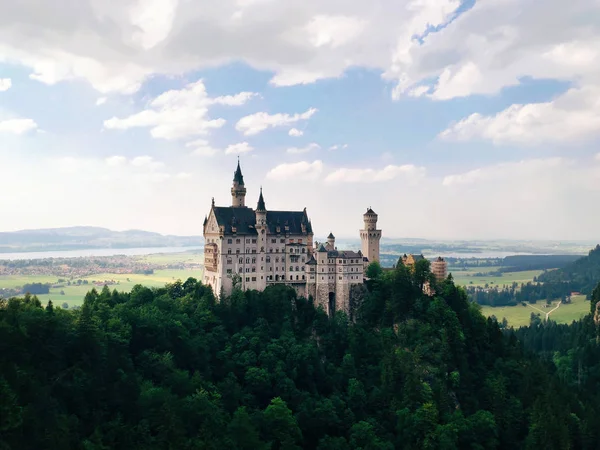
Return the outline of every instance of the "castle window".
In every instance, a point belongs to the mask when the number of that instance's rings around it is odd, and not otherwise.
[[[227,264],[229,264],[227,265],[232,264],[232,260],[231,259],[227,259]]]
[[[302,271],[305,271],[305,267],[303,265],[301,268]]]
[[[302,248],[302,253],[306,253],[306,248]]]
[[[263,267],[262,265],[260,270],[263,271],[264,269],[264,265]]]
[[[299,275],[296,275],[296,280],[299,280]]]
[[[239,264],[243,264],[243,258],[239,258]]]
[[[279,261],[279,257],[276,257],[276,261],[274,261],[278,263]]]
[[[275,239],[271,239],[271,243],[275,243],[278,241]]]
[[[249,273],[250,272],[250,268],[246,268],[246,273]]]
[[[289,243],[291,244],[294,243],[294,239],[289,239]]]
[[[272,271],[273,269],[273,267],[269,267],[269,271]]]
[[[293,279],[293,277],[291,274],[290,276],[290,281],[294,280]]]
[[[260,251],[261,253],[264,252],[264,247],[261,247]]]
[[[322,268],[322,272],[324,272],[324,268]]]
[[[232,239],[228,239],[227,242],[228,244],[232,244]]]
[[[253,273],[256,272],[256,268],[254,267],[252,267],[252,271]]]
[[[279,253],[279,248],[276,248],[275,251],[277,253]]]
[[[296,267],[296,271],[299,271],[299,267],[297,265]]]
[[[324,280],[324,277],[322,275],[321,279]]]
[[[250,263],[250,258],[246,258],[246,263]]]
[[[280,239],[280,243],[284,243],[283,244],[285,243],[285,239]]]
[[[249,282],[250,280],[250,278],[248,277],[246,277],[246,282]]]
[[[254,247],[252,250],[253,255],[254,254],[256,254],[256,250]]]
[[[240,249],[236,249],[236,254],[240,254]]]
[[[290,265],[289,271],[293,271],[294,270],[292,265],[291,267]]]
[[[302,280],[305,280],[305,275],[302,275]]]
[[[246,239],[246,243],[250,243],[250,239]]]
[[[271,260],[270,256],[267,256],[266,258],[266,262],[269,263],[271,262]]]
[[[228,249],[228,254],[232,254],[232,249]]]
[[[227,273],[230,274],[232,273],[232,269],[227,269]]]
[[[252,281],[256,281],[256,277],[252,277]]]
[[[252,263],[256,263],[256,258],[252,258]]]
[[[342,276],[339,276],[339,280],[342,280]]]
[[[240,244],[241,242],[241,240],[240,239],[236,239],[236,244]]]
[[[270,248],[269,251],[271,254],[273,252],[273,248]]]
[[[244,272],[242,271],[244,270],[240,267],[238,271],[240,273]]]
[[[252,243],[256,244],[255,243],[258,241],[256,239],[252,239]]]
[[[305,257],[302,257],[301,261],[304,263],[305,261]]]

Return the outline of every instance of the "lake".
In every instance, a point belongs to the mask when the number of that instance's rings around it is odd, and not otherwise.
[[[113,249],[114,248],[102,249],[86,249],[62,251],[32,252],[4,253],[0,253],[0,260],[19,260],[36,259],[59,258],[93,257],[124,255],[127,256],[138,256],[163,253],[180,253],[190,251],[199,250],[204,247],[195,246],[193,247],[161,247],[139,248]]]

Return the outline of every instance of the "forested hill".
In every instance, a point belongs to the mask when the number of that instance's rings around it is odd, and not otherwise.
[[[590,294],[598,282],[600,282],[600,245],[599,245],[589,252],[588,256],[583,257],[571,263],[560,269],[544,273],[538,277],[538,281],[546,283],[568,282],[575,288],[586,294]]]
[[[114,231],[105,228],[80,226],[76,227],[16,231],[12,232],[0,232],[0,252],[45,251],[71,250],[101,248],[129,248],[152,247],[172,247],[199,246],[203,241],[201,237],[187,237],[163,235],[156,233],[138,230]]]
[[[465,292],[449,280],[435,287],[436,297],[423,294],[423,283],[432,278],[426,261],[421,261],[413,274],[402,265],[387,273],[370,266],[368,291],[352,304],[353,321],[340,312],[333,319],[287,286],[271,286],[263,292],[235,292],[218,304],[210,289],[193,279],[152,290],[138,285],[129,293],[90,291],[78,312],[41,305],[34,297],[0,302],[0,449],[318,449],[322,450],[361,449],[575,449],[580,442],[600,443],[598,404],[589,403],[586,393],[567,389],[541,360],[525,355],[515,337],[505,337],[494,320],[483,318],[477,305],[468,303]]]

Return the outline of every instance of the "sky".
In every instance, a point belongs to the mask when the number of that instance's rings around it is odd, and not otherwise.
[[[306,207],[317,236],[357,237],[367,207],[375,209],[385,238],[600,240],[600,0],[413,0],[65,0],[0,1],[0,231],[82,225],[101,226],[117,230],[140,229],[178,235],[199,235],[213,196],[217,205],[231,205],[230,186],[239,156],[247,189],[247,205],[255,207],[261,185],[268,210],[301,210]]]

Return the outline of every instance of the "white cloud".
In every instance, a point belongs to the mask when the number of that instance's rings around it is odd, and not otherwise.
[[[10,133],[19,135],[24,134],[38,127],[37,123],[31,119],[9,119],[0,121],[0,133]]]
[[[199,139],[194,141],[186,143],[186,147],[190,147],[193,148],[192,155],[209,157],[215,155],[220,152],[220,150],[212,147],[207,140]]]
[[[99,106],[105,104],[107,100],[107,97],[99,97],[96,101],[96,106]]]
[[[516,162],[502,163],[481,168],[474,169],[464,173],[445,176],[442,184],[446,186],[475,185],[482,183],[488,184],[496,182],[499,180],[504,182],[511,178],[524,180],[529,177],[533,182],[539,182],[540,178],[544,173],[549,174],[555,174],[556,170],[564,169],[570,163],[563,158],[557,157],[552,158],[523,160]]]
[[[287,153],[292,154],[298,154],[307,153],[315,150],[319,150],[321,148],[318,144],[314,143],[311,143],[306,146],[300,148],[296,147],[292,147],[287,149]]]
[[[121,166],[127,163],[127,158],[124,156],[116,155],[105,159],[105,161],[107,165],[112,167]]]
[[[104,121],[104,127],[108,129],[119,129],[124,130],[137,127],[150,128],[151,137],[173,140],[208,134],[213,129],[222,127],[225,123],[225,119],[209,119],[208,114],[209,105],[217,104],[235,106],[240,105],[252,98],[254,94],[247,92],[243,92],[235,95],[212,98],[208,96],[205,86],[201,79],[178,90],[171,90],[164,92],[150,102],[147,109],[122,119],[115,117]]]
[[[176,180],[177,179],[188,179],[192,177],[193,176],[189,173],[185,172],[181,172],[175,175]]]
[[[299,137],[303,135],[304,133],[304,132],[295,128],[293,128],[289,130],[288,135],[294,137]]]
[[[346,149],[348,146],[348,144],[336,144],[329,147],[329,150],[332,151],[340,149]]]
[[[240,143],[232,144],[227,147],[225,151],[225,154],[242,154],[247,153],[253,150],[253,149],[252,145],[251,147],[248,142],[242,142]]]
[[[6,91],[11,88],[12,84],[12,82],[10,78],[0,78],[0,92]]]
[[[411,164],[398,166],[394,165],[388,165],[382,169],[365,169],[339,168],[328,175],[324,180],[329,183],[368,183],[388,181],[402,176],[408,183],[415,183],[422,179],[425,175],[425,168],[415,166]]]
[[[164,163],[153,160],[155,159],[151,156],[145,155],[143,156],[139,156],[132,159],[131,163],[134,167],[143,168],[150,170],[155,170],[164,167]]]
[[[300,180],[314,180],[318,178],[323,170],[323,164],[321,160],[316,160],[311,163],[305,161],[294,163],[286,163],[276,166],[267,173],[267,178],[273,180],[279,181]]]
[[[259,112],[243,117],[237,122],[236,129],[246,135],[255,135],[271,127],[278,127],[292,124],[300,121],[307,120],[313,116],[317,112],[317,108],[311,108],[303,113],[297,113],[292,115],[284,113],[269,114],[265,112]]]
[[[597,18],[600,11],[600,4],[595,0],[573,0],[566,9],[560,0],[549,0],[544,3],[545,14],[540,15],[538,5],[534,2],[510,0],[494,1],[477,1],[471,9],[462,14],[450,24],[436,32],[429,33],[423,40],[423,44],[399,45],[392,66],[385,74],[385,78],[398,81],[393,96],[397,99],[404,95],[417,96],[426,95],[435,100],[444,100],[478,94],[490,95],[499,93],[505,87],[518,85],[529,79],[549,79],[569,81],[582,88],[597,85],[600,78],[600,28]]]
[[[489,140],[496,144],[510,144],[533,145],[547,143],[560,143],[571,142],[600,134],[600,87],[589,86],[582,88],[573,88],[551,102],[527,104],[523,105],[515,104],[493,116],[484,116],[476,113],[462,120],[443,131],[440,135],[441,139],[464,141],[475,139]]]
[[[344,16],[335,16],[319,15],[312,18],[305,28],[310,42],[314,47],[328,46],[334,48],[345,45],[358,38],[363,31],[366,25],[366,21],[354,17]]]

